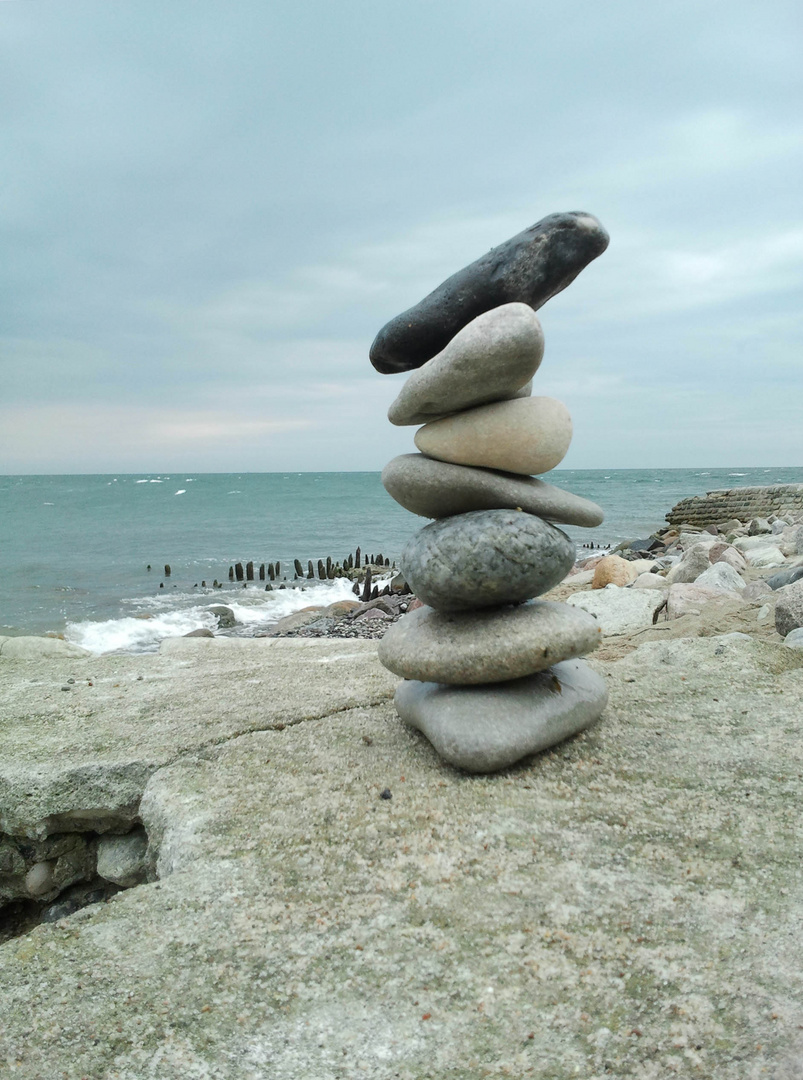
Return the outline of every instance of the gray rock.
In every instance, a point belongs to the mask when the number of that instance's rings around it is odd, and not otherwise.
[[[766,579],[767,584],[772,590],[776,590],[785,586],[793,583],[803,578],[803,565],[799,565],[784,569]]]
[[[182,636],[189,638],[214,638],[214,633],[210,630],[206,628],[200,628],[187,633]]]
[[[65,658],[80,658],[92,656],[89,651],[77,645],[59,638],[28,636],[6,637],[0,644],[0,655],[4,659],[29,660],[36,660],[48,658],[60,659]]]
[[[783,530],[778,546],[786,557],[803,554],[803,525],[791,525]]]
[[[97,853],[97,872],[100,877],[123,887],[131,887],[144,881],[146,874],[146,856],[148,841],[144,829],[136,829],[129,833],[121,836],[110,835],[99,838]]]
[[[772,591],[766,580],[762,579],[757,579],[747,584],[741,594],[743,599],[748,602],[753,602],[757,600],[765,598]]]
[[[379,659],[386,668],[405,678],[428,682],[467,685],[506,681],[528,675],[561,661],[588,653],[598,646],[602,635],[596,618],[563,604],[536,600],[517,607],[478,612],[439,613],[426,605],[408,613],[389,629],[378,645]]]
[[[803,649],[803,627],[799,627],[789,632],[784,639],[783,644],[790,648],[799,649]]]
[[[324,608],[319,605],[299,610],[281,618],[273,625],[268,633],[272,637],[277,637],[292,631],[298,630],[324,618]]]
[[[218,627],[222,629],[233,628],[236,624],[236,618],[232,609],[225,605],[210,605],[207,610],[217,617]]]
[[[749,550],[745,552],[745,558],[750,566],[756,568],[767,568],[779,566],[783,566],[785,562],[785,557],[779,548],[773,545]]]
[[[748,523],[748,536],[754,536],[764,534],[769,534],[773,532],[772,526],[769,521],[763,518],[755,518]]]
[[[441,757],[451,765],[473,773],[489,773],[507,767],[523,757],[539,752],[587,728],[599,718],[606,706],[608,694],[604,680],[582,660],[568,660],[530,676],[489,686],[451,686],[428,682],[404,681],[396,691],[395,704],[401,719],[424,734]]]
[[[610,238],[597,219],[583,211],[550,215],[495,248],[449,278],[419,303],[391,320],[380,330],[370,349],[371,364],[381,373],[390,373],[416,369],[440,352],[463,327],[482,313],[511,302],[524,302],[535,310],[571,283],[584,267],[606,249]]]
[[[416,596],[426,604],[440,611],[463,611],[521,602],[546,592],[564,578],[574,564],[575,546],[565,533],[536,516],[513,510],[490,510],[472,512],[436,521],[422,529],[409,540],[401,554],[402,571]]]
[[[667,576],[667,580],[670,584],[679,583],[691,583],[711,565],[709,555],[710,550],[713,545],[710,541],[697,543],[686,550],[681,562],[672,567]]]
[[[777,591],[778,598],[775,608],[775,624],[777,632],[784,638],[793,630],[803,626],[803,581],[798,581],[792,584],[787,585]]]
[[[603,636],[612,636],[630,633],[652,625],[655,612],[664,605],[666,594],[664,589],[635,590],[611,584],[602,589],[575,593],[566,599],[566,603],[576,608],[586,611],[596,618]]]
[[[712,603],[724,603],[742,600],[740,594],[735,591],[731,592],[720,589],[709,588],[693,583],[676,583],[670,586],[667,602],[665,617],[670,620],[674,620],[688,614],[700,615],[707,606]]]
[[[419,516],[438,519],[475,510],[516,509],[556,522],[592,528],[603,522],[603,511],[597,504],[554,486],[541,479],[482,468],[457,465],[432,459],[423,454],[407,454],[394,457],[382,471],[382,483],[389,494],[406,509]]]
[[[388,411],[389,422],[400,426],[425,423],[445,415],[478,405],[514,397],[529,381],[541,362],[544,344],[540,322],[532,309],[525,304],[511,303],[484,313],[465,326],[440,353],[410,375]]]
[[[694,581],[697,586],[723,592],[741,592],[745,587],[745,583],[736,570],[726,562],[722,561],[710,566]]]

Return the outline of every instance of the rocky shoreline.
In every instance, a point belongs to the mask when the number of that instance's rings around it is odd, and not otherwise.
[[[638,1080],[731,1075],[795,1080],[802,1047],[803,890],[797,803],[803,760],[803,518],[786,516],[664,529],[579,561],[546,598],[580,606],[598,619],[603,640],[588,662],[610,695],[602,720],[585,731],[490,777],[471,776],[441,761],[427,740],[401,723],[392,704],[400,681],[379,664],[375,640],[423,606],[397,574],[384,595],[296,612],[262,638],[232,638],[226,610],[217,612],[223,633],[165,639],[158,654],[92,656],[56,638],[0,638],[0,965],[5,997],[0,1056],[22,1080],[49,1075],[171,1079],[177,1074],[248,1079],[374,1075],[382,1079],[475,1075],[632,1076]]]

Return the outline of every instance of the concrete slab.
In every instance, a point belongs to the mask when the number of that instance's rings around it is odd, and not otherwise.
[[[91,661],[105,705],[89,708],[89,688],[63,704],[71,722],[59,720],[60,691],[41,683],[4,691],[4,769],[57,776],[56,754],[75,772],[83,752],[100,766],[121,759],[127,740],[148,749],[128,756],[152,763],[138,811],[148,833],[155,880],[0,946],[3,1005],[0,1058],[15,1078],[295,1080],[369,1076],[376,1080],[528,1075],[551,1078],[794,1077],[803,1015],[803,899],[801,893],[799,800],[803,758],[803,656],[780,645],[729,636],[649,642],[618,662],[590,661],[609,683],[611,702],[599,726],[495,777],[470,777],[443,765],[423,738],[400,724],[388,699],[395,681],[376,665],[372,643],[315,641],[309,648],[245,650],[195,653],[191,662],[175,657],[118,658],[116,671]],[[4,803],[6,816],[35,823],[36,816]]]

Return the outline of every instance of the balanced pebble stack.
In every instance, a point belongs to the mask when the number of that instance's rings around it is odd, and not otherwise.
[[[580,657],[597,647],[601,634],[596,619],[581,609],[537,598],[562,580],[574,564],[574,544],[554,522],[593,528],[603,520],[600,507],[537,478],[560,464],[569,447],[573,428],[566,406],[553,398],[532,396],[532,382],[543,357],[543,334],[535,311],[607,248],[608,236],[596,218],[584,213],[552,214],[452,276],[415,307],[396,317],[380,331],[371,349],[371,363],[382,373],[413,371],[387,414],[394,425],[421,425],[414,438],[418,453],[398,456],[383,469],[382,483],[395,500],[416,515],[436,519],[411,538],[400,557],[403,576],[423,604],[391,627],[378,646],[381,663],[405,679],[396,692],[395,705],[402,720],[423,732],[446,762],[472,772],[492,772],[551,745],[595,723],[608,698],[604,682]]]

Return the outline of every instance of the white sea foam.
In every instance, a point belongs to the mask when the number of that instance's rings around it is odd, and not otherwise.
[[[132,653],[154,651],[165,637],[181,636],[199,628],[214,629],[217,621],[214,615],[199,608],[184,611],[164,612],[158,615],[122,618],[97,622],[86,621],[67,625],[64,638],[95,653],[124,652]]]
[[[352,583],[344,578],[327,583],[318,582],[266,592],[256,585],[240,590],[214,590],[186,592],[169,591],[153,596],[122,601],[134,614],[110,620],[68,623],[64,638],[97,654],[114,652],[135,653],[155,651],[164,638],[184,635],[196,629],[217,630],[217,617],[208,610],[211,605],[222,604],[231,609],[238,625],[225,633],[232,636],[253,636],[256,632],[267,629],[285,616],[308,606],[324,606],[343,599],[353,599]]]
[[[186,493],[187,489],[178,489],[174,494],[178,496],[178,495],[182,495]]]

